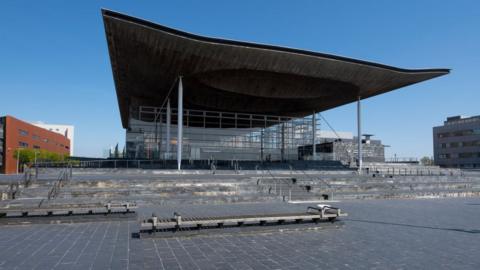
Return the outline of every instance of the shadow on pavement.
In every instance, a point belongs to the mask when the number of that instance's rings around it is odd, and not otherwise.
[[[348,222],[349,221],[366,223],[377,224],[388,225],[399,226],[415,228],[428,229],[436,230],[451,231],[467,233],[474,234],[480,234],[480,230],[478,229],[469,229],[449,228],[436,227],[428,226],[416,225],[408,224],[396,223],[380,221],[365,220],[353,219],[343,219],[343,220]]]

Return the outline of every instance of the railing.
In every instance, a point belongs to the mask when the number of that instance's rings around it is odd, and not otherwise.
[[[447,169],[431,167],[426,167],[416,166],[412,167],[408,166],[403,167],[397,166],[367,166],[362,169],[362,174],[366,175],[379,176],[383,175],[386,176],[464,176],[463,171],[458,169]]]
[[[327,182],[320,178],[316,179],[312,178],[305,172],[301,170],[293,171],[294,174],[298,175],[297,171],[302,173],[312,182],[307,184],[300,182],[306,180],[302,180],[292,177],[281,177],[275,176],[269,169],[264,169],[261,178],[258,178],[257,185],[262,185],[268,188],[268,194],[273,194],[282,197],[284,201],[288,198],[288,201],[292,201],[292,197],[296,196],[301,199],[302,198],[311,196],[311,191],[317,180],[322,183],[322,190],[325,186],[330,190],[330,194],[320,194],[324,199],[333,198],[333,187]],[[286,187],[286,189],[282,189],[282,187]],[[288,189],[288,197],[286,193]]]
[[[325,186],[327,187],[325,188],[331,189],[332,187],[333,186],[326,181],[318,177],[313,177],[309,175],[304,171],[302,170],[297,170],[300,172],[308,178],[314,183],[315,183],[317,179],[319,183],[320,182]]]
[[[38,179],[38,167],[34,166],[35,167],[26,167],[23,173],[23,177],[24,183],[23,183],[25,188],[29,187],[32,183],[33,182]]]
[[[271,170],[291,170],[307,168],[321,170],[342,169],[349,169],[337,161],[300,161],[296,160],[292,161],[270,161],[250,160],[240,160],[236,159],[224,160],[208,159],[206,160],[182,160],[182,169],[189,170],[211,170],[212,172],[216,170],[232,170],[239,174],[241,170],[256,170],[268,168]],[[66,167],[79,168],[117,169],[121,168],[130,169],[164,169],[177,170],[177,160],[141,159],[100,159],[98,160],[90,160],[82,161],[76,160],[61,162],[41,162],[36,165],[38,169],[47,168],[62,168]],[[330,162],[334,162],[333,166]]]
[[[11,199],[12,200],[16,199],[20,192],[20,184],[18,180],[17,182],[11,183],[10,182],[7,195],[7,199]]]
[[[60,172],[58,179],[57,179],[48,193],[47,198],[49,200],[53,199],[58,196],[59,193],[61,188],[71,179],[72,173],[71,168],[67,167],[63,169]]]
[[[418,159],[414,157],[393,157],[391,158],[385,158],[385,162],[388,163],[419,163]]]
[[[262,171],[261,177],[257,181],[257,185],[264,185],[269,188],[268,189],[268,194],[272,194],[272,190],[275,196],[280,196],[285,201],[285,197],[284,190],[281,188],[285,185],[287,186],[288,190],[288,200],[291,200],[293,183],[292,182],[291,178],[288,179],[284,178],[279,178],[272,174],[272,173],[268,168],[264,168],[260,171]],[[266,171],[267,173],[264,172]],[[268,178],[265,177],[270,177]],[[269,181],[266,180],[271,180]]]
[[[130,159],[113,159],[103,160],[99,160],[77,161],[76,160],[64,162],[43,162],[37,164],[38,168],[65,168],[63,167],[80,168],[117,169],[177,169],[177,160],[162,160]],[[182,169],[200,169],[211,170],[213,171],[222,168],[226,168],[239,171],[240,167],[238,163],[232,163],[232,161],[220,160],[221,161],[203,160],[182,160]]]

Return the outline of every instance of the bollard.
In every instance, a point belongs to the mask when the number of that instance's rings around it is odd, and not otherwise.
[[[158,218],[153,212],[152,214],[152,218],[150,220],[152,223],[152,231],[155,233],[156,232],[156,228],[158,224]]]
[[[181,215],[176,212],[174,212],[174,221],[176,222],[176,226],[175,226],[177,230],[179,229],[182,222],[182,218]]]

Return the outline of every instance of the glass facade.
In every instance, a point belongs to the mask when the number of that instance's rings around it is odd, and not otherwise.
[[[185,109],[183,113],[183,128],[182,159],[187,160],[268,160],[272,161],[310,159],[312,156],[304,156],[302,149],[307,145],[311,145],[313,140],[313,120],[312,116],[304,118],[224,112],[191,110]],[[171,109],[170,137],[168,136],[167,109],[163,108],[140,106],[132,115],[137,117],[130,118],[126,136],[126,148],[128,158],[151,159],[176,159],[177,151],[177,109]]]

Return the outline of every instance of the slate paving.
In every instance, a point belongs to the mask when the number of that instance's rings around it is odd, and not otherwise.
[[[133,221],[121,221],[63,224],[0,226],[0,269],[235,269],[446,269],[480,269],[480,198],[448,199],[386,200],[350,201],[335,203],[350,214],[339,229],[260,234],[216,235],[185,238],[150,238],[144,239],[132,238],[132,234],[138,230],[138,223]],[[207,205],[183,206],[175,208],[186,214],[242,214],[246,212],[281,212],[305,209],[305,205],[278,204],[236,204],[211,206]],[[142,209],[144,216],[153,211],[163,215],[169,215],[173,209],[166,207],[151,207]]]

